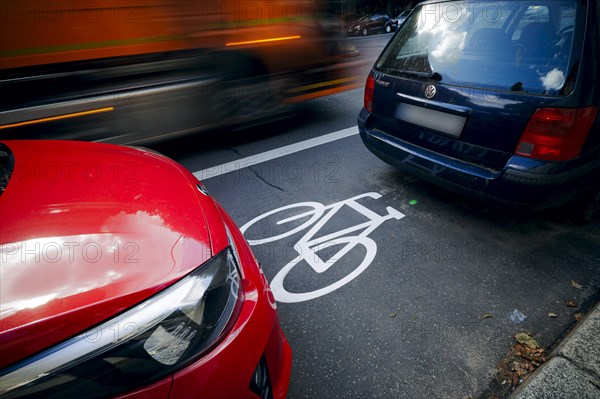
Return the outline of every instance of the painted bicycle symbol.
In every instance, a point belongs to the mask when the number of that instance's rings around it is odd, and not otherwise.
[[[377,251],[377,243],[367,236],[386,221],[392,219],[401,220],[405,215],[390,206],[386,208],[388,213],[384,215],[378,214],[356,201],[367,198],[380,199],[381,193],[369,192],[341,201],[326,206],[318,202],[301,202],[281,207],[260,215],[246,223],[241,229],[251,246],[274,242],[310,228],[293,247],[299,255],[285,265],[276,275],[270,283],[276,301],[289,303],[305,301],[325,295],[343,286],[361,274],[371,263],[374,259]],[[360,243],[366,250],[364,258],[357,267],[348,274],[328,286],[308,292],[289,292],[284,286],[284,280],[290,271],[302,261],[306,262],[317,274],[323,273],[331,268],[338,261]],[[361,214],[369,220],[331,233],[317,236],[329,220],[344,207],[348,207]],[[255,224],[276,218],[275,225],[280,226],[295,225],[278,234],[262,238],[252,237],[251,227]],[[318,253],[326,249],[341,247],[325,261]]]

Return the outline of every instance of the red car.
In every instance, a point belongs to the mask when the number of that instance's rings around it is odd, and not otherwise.
[[[254,255],[232,220],[191,173],[173,161],[149,150],[91,143],[58,141],[7,141],[0,144],[0,398],[9,398],[210,398],[285,398],[291,370],[291,351],[279,325],[274,298]]]

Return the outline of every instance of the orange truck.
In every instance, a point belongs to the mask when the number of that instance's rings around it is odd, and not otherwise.
[[[130,0],[0,0],[0,138],[51,138],[91,140],[133,144],[159,140],[184,134],[228,126],[245,126],[285,115],[290,104],[363,86],[362,78],[356,73],[355,49],[323,27],[322,4],[316,1],[261,0],[257,1]]]

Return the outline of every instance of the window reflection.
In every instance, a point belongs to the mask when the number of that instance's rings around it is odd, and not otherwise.
[[[444,83],[527,93],[551,95],[568,94],[563,91],[571,60],[577,58],[571,56],[577,5],[575,0],[564,0],[540,5],[527,1],[438,3],[423,6],[415,10],[378,62],[377,67],[387,72],[428,74],[439,73]]]

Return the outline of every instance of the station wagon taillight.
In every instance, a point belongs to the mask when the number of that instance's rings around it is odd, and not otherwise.
[[[516,154],[538,159],[547,160],[563,161],[572,159],[578,156],[586,140],[596,116],[597,109],[594,105],[590,107],[569,109],[563,108],[541,108],[536,110],[527,125],[517,146]]]
[[[373,99],[374,89],[374,84],[375,84],[373,76],[369,75],[366,82],[364,94],[364,107],[367,111],[372,112]]]

